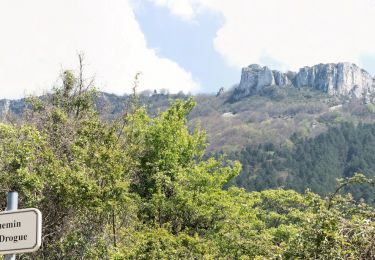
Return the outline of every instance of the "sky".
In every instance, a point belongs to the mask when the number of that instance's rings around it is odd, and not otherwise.
[[[101,0],[0,0],[0,98],[21,98],[27,95],[38,95],[49,91],[59,83],[59,76],[66,69],[76,70],[78,66],[77,54],[83,53],[87,78],[95,77],[95,86],[100,90],[121,95],[131,91],[135,75],[140,72],[139,91],[166,89],[172,93],[181,91],[194,94],[199,92],[214,93],[221,87],[229,88],[240,81],[241,68],[254,63],[285,71],[320,63],[353,62],[375,75],[375,0]]]

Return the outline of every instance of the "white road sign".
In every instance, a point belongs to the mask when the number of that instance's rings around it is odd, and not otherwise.
[[[24,209],[12,211],[6,211],[0,212],[0,254],[16,254],[21,253],[32,252],[37,251],[41,244],[42,222],[42,214],[38,209],[30,208],[28,209]]]

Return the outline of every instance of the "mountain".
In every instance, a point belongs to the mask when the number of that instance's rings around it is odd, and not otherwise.
[[[207,155],[218,155],[223,153],[235,160],[240,160],[244,169],[235,184],[250,190],[261,190],[267,188],[284,187],[302,191],[309,187],[321,195],[332,191],[336,178],[349,177],[356,171],[361,171],[375,178],[374,150],[375,138],[375,112],[375,106],[372,102],[373,78],[354,64],[340,63],[338,64],[322,64],[300,69],[298,73],[273,71],[258,65],[252,65],[243,69],[240,84],[226,91],[222,89],[216,94],[198,94],[194,96],[197,104],[188,117],[190,128],[197,125],[206,130],[208,143]],[[95,102],[98,113],[108,121],[116,119],[130,107],[131,95],[119,96],[98,91]],[[188,99],[190,95],[149,92],[141,92],[138,97],[139,105],[144,105],[152,118],[166,109],[177,99]],[[0,100],[0,121],[22,121],[27,105],[25,98],[20,100]],[[374,194],[366,190],[360,192],[356,190],[357,197],[365,198],[375,205],[375,200],[370,199]],[[336,140],[336,136],[344,137]],[[362,124],[367,127],[357,126]]]
[[[265,143],[272,143],[278,146],[288,147],[292,144],[290,138],[294,133],[303,138],[312,138],[327,131],[331,126],[336,126],[344,122],[349,122],[355,124],[359,122],[370,123],[375,120],[375,106],[372,102],[372,89],[368,86],[373,80],[369,74],[353,64],[345,63],[337,64],[322,64],[311,67],[303,67],[298,73],[292,72],[284,73],[256,65],[252,65],[242,70],[240,85],[226,91],[220,90],[217,95],[209,94],[198,94],[193,97],[198,103],[189,116],[189,122],[191,126],[198,124],[207,131],[208,147],[208,152],[228,152],[239,151],[250,145],[257,145]],[[125,110],[129,108],[130,95],[120,96],[101,92],[97,92],[96,106],[99,113],[102,117],[111,120],[115,119]],[[141,92],[139,96],[139,104],[145,105],[150,115],[154,116],[160,111],[164,111],[175,99],[187,99],[189,95],[151,92]],[[21,120],[26,104],[25,99],[20,100],[0,100],[0,120],[7,120],[17,118]],[[337,93],[359,93],[364,89],[369,92],[363,98],[351,98],[351,96]]]
[[[308,87],[299,88],[270,86],[262,89],[259,93],[242,98],[236,102],[227,102],[233,96],[234,90],[228,90],[218,96],[209,94],[200,94],[193,96],[197,103],[196,107],[192,110],[189,116],[189,123],[192,127],[198,124],[207,131],[207,138],[209,143],[208,152],[219,152],[224,151],[228,153],[241,150],[248,145],[258,145],[264,143],[273,143],[279,146],[290,146],[290,136],[294,133],[303,138],[311,138],[327,131],[330,126],[338,125],[342,122],[350,122],[355,124],[359,122],[370,123],[375,120],[375,105],[371,103],[365,103],[357,99],[349,99],[339,96],[331,96],[321,91]],[[121,96],[101,92],[97,93],[96,106],[100,115],[108,120],[113,120],[119,117],[123,111],[129,108],[130,95]],[[153,116],[164,110],[176,99],[188,99],[189,95],[161,93],[139,93],[139,103],[146,106],[149,114]],[[25,99],[19,100],[0,100],[0,121],[22,121],[26,103]]]
[[[24,112],[26,108],[26,104],[25,99],[13,100],[6,99],[2,99],[1,101],[0,99],[0,121],[4,121],[14,116],[16,117],[20,117]]]
[[[104,118],[108,120],[113,120],[127,109],[129,109],[131,98],[132,100],[132,95],[118,95],[102,92],[96,92],[94,102],[98,113]],[[139,93],[138,100],[139,105],[145,105],[148,109],[148,111],[151,116],[155,116],[160,111],[167,109],[173,100],[182,99],[186,99],[190,96],[182,93],[174,94],[170,94],[166,92],[158,93],[150,93],[147,91]],[[28,106],[27,97],[22,99],[15,100],[5,99],[0,99],[0,121],[15,120],[21,120]],[[50,97],[48,94],[39,98],[45,100]]]
[[[320,64],[310,67],[303,67],[297,72],[289,72],[285,73],[275,70],[270,70],[267,66],[261,67],[260,65],[254,64],[242,69],[241,81],[239,85],[235,90],[232,98],[237,101],[244,97],[258,93],[264,88],[269,86],[288,87],[293,87],[297,88],[304,87],[309,87],[326,93],[333,96],[345,96],[370,99],[375,92],[375,79],[366,71],[354,64],[350,63],[341,63],[331,64]]]

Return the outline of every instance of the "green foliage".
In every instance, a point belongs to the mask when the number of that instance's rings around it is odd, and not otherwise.
[[[26,206],[32,206],[43,198],[41,195],[40,190],[43,186],[46,176],[48,173],[48,166],[50,159],[50,151],[45,141],[45,137],[33,127],[29,126],[24,126],[17,128],[8,125],[0,124],[0,140],[2,145],[0,147],[0,164],[1,170],[0,179],[2,192],[16,190],[20,192]]]
[[[363,203],[358,204],[349,197],[338,196],[338,191],[325,199],[310,192],[301,195],[295,191],[278,189],[259,192],[247,192],[243,189],[232,187],[224,189],[231,180],[241,172],[241,164],[222,158],[205,158],[204,154],[206,146],[205,134],[198,126],[194,128],[188,126],[187,116],[195,105],[194,100],[176,101],[167,110],[154,116],[149,116],[145,107],[138,107],[136,98],[127,107],[122,116],[110,122],[101,119],[94,108],[94,91],[83,83],[83,79],[69,71],[63,74],[63,85],[56,88],[48,100],[33,100],[27,123],[17,126],[0,124],[0,179],[2,192],[18,189],[21,198],[20,207],[37,207],[43,212],[43,244],[40,250],[32,254],[21,255],[21,259],[270,259],[293,258],[364,258],[371,259],[375,257],[375,247],[373,243],[375,214],[372,208]],[[359,175],[340,181],[337,190],[346,189],[352,182],[370,182],[368,178]],[[274,145],[267,145],[265,149],[263,168],[271,170],[269,159],[277,155]],[[5,195],[0,200],[0,204],[5,206]],[[299,147],[297,140],[292,138],[295,146]]]
[[[145,148],[139,155],[138,159],[140,163],[135,177],[138,180],[132,185],[132,189],[141,196],[149,198],[157,191],[157,183],[162,181],[166,186],[168,182],[175,181],[178,172],[192,167],[195,162],[201,160],[203,155],[205,143],[204,142],[204,132],[197,130],[191,135],[186,124],[186,116],[195,104],[191,99],[185,102],[178,101],[168,110],[162,113],[157,117],[153,119],[148,118],[144,110],[137,111],[134,117],[142,119],[142,124],[132,121],[135,119],[128,119],[136,124],[130,128],[132,136],[143,142]]]
[[[304,221],[301,226],[301,231],[290,243],[284,254],[287,258],[310,259],[370,259],[374,258],[375,251],[372,243],[375,233],[375,228],[373,220],[374,214],[374,210],[363,204],[354,204],[350,197],[338,197],[336,201],[327,207],[327,201],[322,201],[312,194],[308,198],[311,202],[311,209],[313,214]]]
[[[327,133],[323,133],[315,138],[307,139],[301,138],[296,135],[292,136],[291,141],[294,143],[288,147],[278,147],[272,144],[267,144],[256,146],[250,146],[240,152],[232,154],[230,157],[239,159],[243,165],[243,170],[234,183],[249,190],[261,190],[269,188],[286,187],[284,188],[293,189],[302,193],[308,188],[317,193],[323,195],[327,195],[335,190],[336,179],[343,178],[350,178],[357,172],[362,172],[370,179],[375,177],[375,163],[373,155],[375,154],[375,124],[360,124],[357,126],[348,123],[344,123],[337,127],[333,127],[329,129]],[[375,201],[375,190],[367,183],[359,185],[354,184],[339,189],[346,193],[352,193],[355,199],[363,199],[374,206]]]

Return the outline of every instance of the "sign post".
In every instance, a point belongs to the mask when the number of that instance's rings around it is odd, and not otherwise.
[[[15,254],[31,252],[38,250],[41,244],[42,222],[42,213],[37,209],[32,208],[17,210],[18,193],[14,192],[10,192],[8,195],[8,203],[7,210],[0,213],[0,255],[5,253],[5,260],[15,260]],[[14,199],[16,199],[16,203],[14,203]]]
[[[7,206],[6,210],[9,211],[17,210],[18,208],[18,192],[14,191],[10,191],[12,192],[8,192],[7,197]],[[5,255],[4,260],[15,260],[16,258],[15,254],[11,254],[9,255]]]

